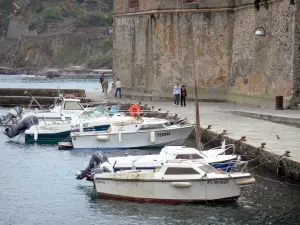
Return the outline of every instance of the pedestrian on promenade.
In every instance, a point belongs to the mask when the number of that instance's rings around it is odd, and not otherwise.
[[[104,80],[102,84],[102,87],[105,94],[105,98],[107,98],[108,85],[108,81],[105,77]]]
[[[182,105],[186,106],[186,99],[187,95],[185,85],[182,85],[181,90],[181,106],[184,106]]]
[[[105,78],[104,73],[102,73],[100,77],[99,82],[101,85],[102,91],[104,92],[103,86],[102,85]]]
[[[179,106],[179,101],[181,93],[181,89],[178,82],[177,82],[173,89],[174,101],[174,106]]]
[[[116,88],[115,97],[116,98],[119,91],[119,95],[121,99],[121,82],[118,77],[116,84]]]

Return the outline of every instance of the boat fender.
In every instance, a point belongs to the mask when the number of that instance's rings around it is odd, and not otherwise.
[[[186,188],[191,186],[191,183],[187,182],[173,182],[172,181],[171,186],[181,188]]]
[[[108,136],[100,135],[95,138],[99,141],[107,141],[109,139]]]
[[[38,139],[38,131],[36,125],[33,126],[34,138],[35,143]]]
[[[123,142],[122,141],[122,135],[123,134],[119,133],[118,134],[119,143]]]
[[[153,145],[154,144],[156,140],[155,139],[155,132],[151,131],[153,132],[150,132],[150,141]]]

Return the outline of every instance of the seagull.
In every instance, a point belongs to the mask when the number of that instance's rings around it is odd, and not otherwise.
[[[276,135],[278,140],[281,138],[277,135]]]

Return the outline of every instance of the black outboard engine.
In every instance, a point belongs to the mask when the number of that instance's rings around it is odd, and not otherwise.
[[[8,115],[0,117],[0,124],[4,126],[8,125],[9,122],[13,120],[12,119],[20,117],[23,111],[24,110],[20,107],[18,106],[13,108],[6,114]]]
[[[36,116],[29,116],[25,118],[22,121],[16,125],[12,125],[12,126],[5,129],[4,134],[10,138],[12,138],[16,136],[22,132],[23,132],[28,129],[34,125],[38,125],[39,124],[38,119]]]
[[[98,168],[96,167],[100,165],[103,163],[109,163],[107,156],[101,151],[96,151],[98,152],[93,153],[88,166],[83,170],[78,172],[76,179],[80,179],[80,180],[86,177],[88,179],[86,180],[91,180],[90,176],[92,169]]]

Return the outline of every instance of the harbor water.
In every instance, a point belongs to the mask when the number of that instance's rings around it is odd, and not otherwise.
[[[35,225],[39,224],[48,225],[65,225],[134,224],[215,224],[299,224],[300,218],[300,186],[288,182],[280,183],[276,177],[260,167],[253,171],[260,176],[272,179],[268,180],[258,177],[255,184],[243,190],[242,195],[236,203],[222,204],[181,204],[177,205],[141,203],[112,200],[105,200],[97,198],[92,183],[82,180],[76,180],[74,175],[77,171],[86,167],[93,151],[59,151],[56,145],[39,145],[33,144],[29,145],[24,143],[24,137],[20,136],[10,141],[3,133],[3,128],[0,128],[0,215],[0,225]],[[126,152],[130,154],[139,154],[158,153],[157,150],[142,150],[110,151],[104,152],[109,156],[121,156]],[[95,89],[95,81],[86,79],[75,82],[81,89],[84,82],[85,88]],[[64,82],[56,78],[51,81],[55,89],[57,84],[62,88],[68,88],[69,81]],[[36,79],[33,83],[27,82],[26,85],[39,84],[38,88],[51,85],[46,82],[39,83]],[[14,88],[22,84],[20,79],[10,85]],[[8,109],[0,108],[0,115],[5,115]],[[190,146],[194,145],[193,140],[188,140],[186,145]]]
[[[80,89],[91,90],[100,88],[99,81],[99,77],[95,76],[87,78],[86,77],[80,78],[76,77],[76,78],[70,76],[51,78],[47,78],[44,76],[38,76],[18,75],[0,75],[0,81],[1,87],[10,88],[52,88],[56,89],[57,88],[66,89],[70,88],[71,89]],[[111,87],[112,79],[108,78],[109,83],[109,87]]]

